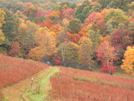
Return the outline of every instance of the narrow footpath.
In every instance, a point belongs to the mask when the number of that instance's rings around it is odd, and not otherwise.
[[[47,91],[51,89],[51,85],[49,80],[50,76],[51,76],[56,72],[58,72],[58,68],[54,67],[48,67],[50,68],[45,68],[45,69],[37,73],[32,76],[29,77],[24,80],[23,80],[18,83],[11,86],[7,87],[2,90],[2,92],[4,96],[4,101],[43,101],[47,95]],[[33,81],[32,79],[33,77]]]

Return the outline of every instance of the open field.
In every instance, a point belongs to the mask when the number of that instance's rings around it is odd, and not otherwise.
[[[55,77],[51,78],[52,89],[49,94],[48,99],[58,100],[63,101],[134,101],[134,81],[133,79],[129,79],[118,77],[113,76],[109,75],[96,73],[85,71],[74,69],[62,67],[59,67],[60,71],[60,72],[55,75]]]
[[[46,64],[41,63],[28,60],[21,59],[9,57],[7,56],[0,55],[0,89],[14,84],[17,83],[22,80],[40,71],[40,70],[44,70],[43,69],[48,67],[48,65]],[[1,98],[1,93],[0,96]]]
[[[3,88],[2,94],[4,95],[4,99],[7,101],[43,101],[43,100],[47,95],[48,92],[47,91],[51,89],[51,85],[49,81],[49,77],[54,74],[54,73],[58,71],[58,68],[54,68],[51,67],[47,68],[46,68],[39,72],[29,77],[24,80],[23,80],[16,84],[11,86],[4,89]],[[31,78],[33,78],[33,82],[32,83]]]
[[[110,74],[105,74],[93,72],[64,67],[60,66],[54,67],[48,67],[48,65],[42,63],[21,59],[13,58],[5,56],[0,55],[0,81],[0,85],[2,89],[3,100],[1,101],[134,101],[134,78],[129,76],[125,78],[125,74],[121,74],[119,73],[114,76],[108,75]],[[123,75],[123,77],[117,77],[120,76]],[[31,81],[31,78],[33,78],[33,81]]]

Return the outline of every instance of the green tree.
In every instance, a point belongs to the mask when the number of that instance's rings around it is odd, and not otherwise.
[[[62,59],[62,63],[65,65],[67,61],[68,62],[69,60],[69,64],[67,65],[66,66],[69,66],[70,63],[70,65],[75,66],[78,62],[78,54],[79,46],[76,44],[72,42],[67,43],[69,42],[67,42],[63,42],[65,43],[61,43],[59,46],[59,49],[61,53]]]
[[[90,11],[92,6],[90,5],[91,6],[87,6],[83,8],[82,13],[86,15],[89,14],[89,10]]]
[[[61,13],[62,6],[59,4],[55,6],[52,8],[52,11],[60,11]]]
[[[74,17],[75,16],[79,14],[83,12],[82,11],[85,9],[83,8],[90,6],[90,4],[89,0],[83,0],[85,1],[81,4],[83,5],[78,6],[75,12],[75,13]],[[88,12],[87,11],[87,13],[88,13]]]
[[[131,3],[133,0],[111,0],[111,1],[108,6],[108,8],[116,8],[114,9],[118,8],[121,9],[125,11],[127,10],[127,4]]]
[[[6,38],[9,42],[9,43],[13,43],[11,42],[14,41],[16,36],[18,32],[19,22],[19,18],[18,20],[17,16],[13,15],[14,14],[10,11],[6,9],[4,9],[5,13],[6,13],[4,21],[5,21],[5,22],[2,27],[3,32]]]
[[[85,37],[83,37],[79,40],[78,44],[79,42],[80,47],[78,52],[79,56],[79,63],[82,65],[83,69],[89,69],[89,66],[91,66],[93,53],[93,46],[92,42],[89,38]]]
[[[111,1],[112,0],[97,0],[98,3],[102,5],[102,9],[106,8]]]
[[[110,9],[109,12],[105,17],[106,21],[111,20],[112,20],[112,24],[114,28],[118,26],[119,23],[123,23],[123,24],[128,21],[129,21],[129,19],[125,14],[124,16],[124,12],[122,10],[118,9]]]
[[[109,34],[112,40],[113,34],[114,29],[112,24],[112,20],[108,20],[110,21],[107,21],[106,25],[105,23],[106,27],[106,32],[108,36]]]
[[[102,10],[102,5],[98,4],[100,3],[95,3],[92,7],[90,11],[89,12],[89,13],[96,12],[101,12]]]
[[[76,14],[75,18],[80,19],[83,24],[84,22],[84,21],[87,17],[85,14],[81,13],[77,15]]]
[[[72,19],[69,23],[69,27],[68,25],[67,32],[68,30],[71,34],[78,33],[80,31],[82,27],[81,22],[79,19],[73,18],[75,19]]]
[[[77,7],[76,3],[71,3],[70,5],[70,9],[71,8],[73,9]]]
[[[91,40],[93,43],[92,42],[93,46],[94,47],[92,47],[94,51],[98,48],[99,44],[97,42],[101,36],[100,33],[99,29],[98,31],[90,30],[88,32],[88,36]]]
[[[128,11],[132,13],[134,12],[134,2],[130,3],[132,4],[128,4]]]

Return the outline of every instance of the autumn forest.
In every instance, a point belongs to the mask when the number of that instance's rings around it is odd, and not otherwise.
[[[41,0],[0,0],[0,54],[13,57],[19,58],[30,59],[36,61],[45,63],[48,61],[53,65],[58,65],[80,69],[85,70],[94,71],[99,65],[99,72],[102,72],[112,74],[119,68],[123,71],[134,76],[134,0],[81,0],[83,1],[77,0]]]

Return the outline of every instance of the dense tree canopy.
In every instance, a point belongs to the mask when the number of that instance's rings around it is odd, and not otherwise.
[[[75,19],[72,19],[69,23],[67,31],[68,31],[72,34],[77,33],[81,30],[82,24],[81,26],[81,21],[79,19],[73,18]]]
[[[49,60],[54,65],[63,65],[76,68],[84,69],[88,69],[94,65],[94,64],[98,64],[103,66],[100,72],[110,73],[114,73],[116,67],[114,65],[118,64],[121,65],[123,59],[123,63],[121,67],[124,70],[128,72],[133,75],[132,65],[133,60],[132,59],[133,57],[128,55],[133,51],[134,41],[134,4],[133,0],[80,0],[34,0],[0,0],[0,54],[6,54],[12,56],[17,56],[21,54],[23,58],[32,59],[36,61],[40,61],[45,62]],[[127,62],[132,60],[131,64]],[[124,54],[124,60],[123,58]]]

